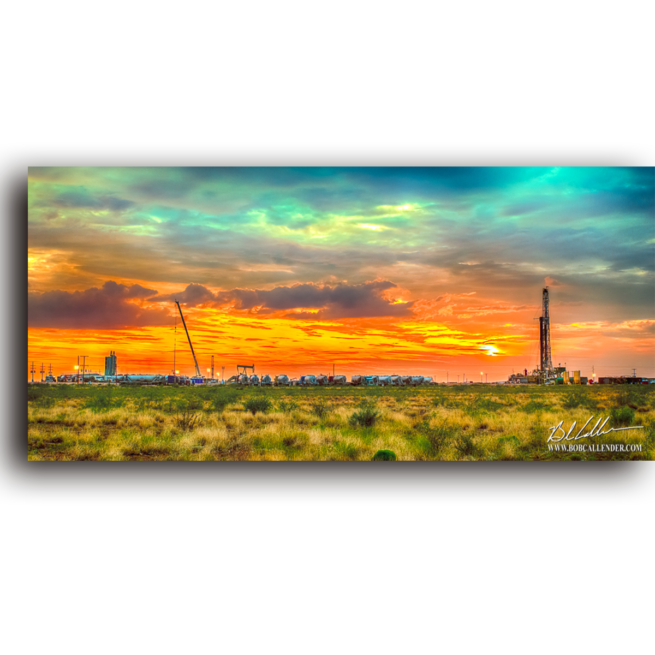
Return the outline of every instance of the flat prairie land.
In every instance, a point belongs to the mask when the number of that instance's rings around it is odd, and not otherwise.
[[[33,461],[133,460],[254,461],[371,461],[379,451],[392,451],[379,457],[402,461],[603,460],[653,460],[655,449],[655,387],[649,385],[514,387],[491,385],[404,387],[241,388],[235,387],[122,387],[28,384],[28,460]],[[558,441],[559,451],[548,440],[553,429],[562,421],[561,437],[577,422],[571,435],[588,433],[600,418],[605,430],[631,427],[601,435]],[[592,448],[562,451],[565,444]],[[616,450],[616,444],[625,445],[623,452]]]

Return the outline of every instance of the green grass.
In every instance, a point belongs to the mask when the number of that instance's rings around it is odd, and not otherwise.
[[[335,461],[370,460],[380,451],[392,451],[399,460],[481,460],[652,459],[655,445],[655,387],[618,388],[614,387],[472,387],[367,388],[347,387],[241,389],[237,388],[142,387],[100,387],[69,385],[28,385],[28,458],[32,460],[312,460]],[[621,442],[643,444],[643,451],[624,454],[556,453],[547,450],[546,441],[550,427],[563,420],[567,429],[576,420],[579,427],[590,417],[609,417],[609,427],[646,426],[643,430],[614,432],[594,441],[601,443]]]

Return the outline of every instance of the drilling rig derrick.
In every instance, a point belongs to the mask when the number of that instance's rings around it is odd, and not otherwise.
[[[549,294],[548,287],[544,287],[542,293],[542,315],[539,320],[540,322],[540,373],[543,380],[553,375],[553,370],[551,354],[550,322],[549,311]]]

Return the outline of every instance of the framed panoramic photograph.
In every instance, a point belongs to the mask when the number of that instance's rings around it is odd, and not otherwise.
[[[28,197],[28,460],[363,461],[652,460],[655,452],[655,168],[590,167],[148,168],[29,168]]]

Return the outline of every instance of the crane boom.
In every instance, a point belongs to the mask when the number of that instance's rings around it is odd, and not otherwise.
[[[190,347],[194,360],[196,371],[196,373],[199,378],[202,377],[195,354],[190,337],[184,318],[179,302],[175,300],[182,320],[189,343]]]

